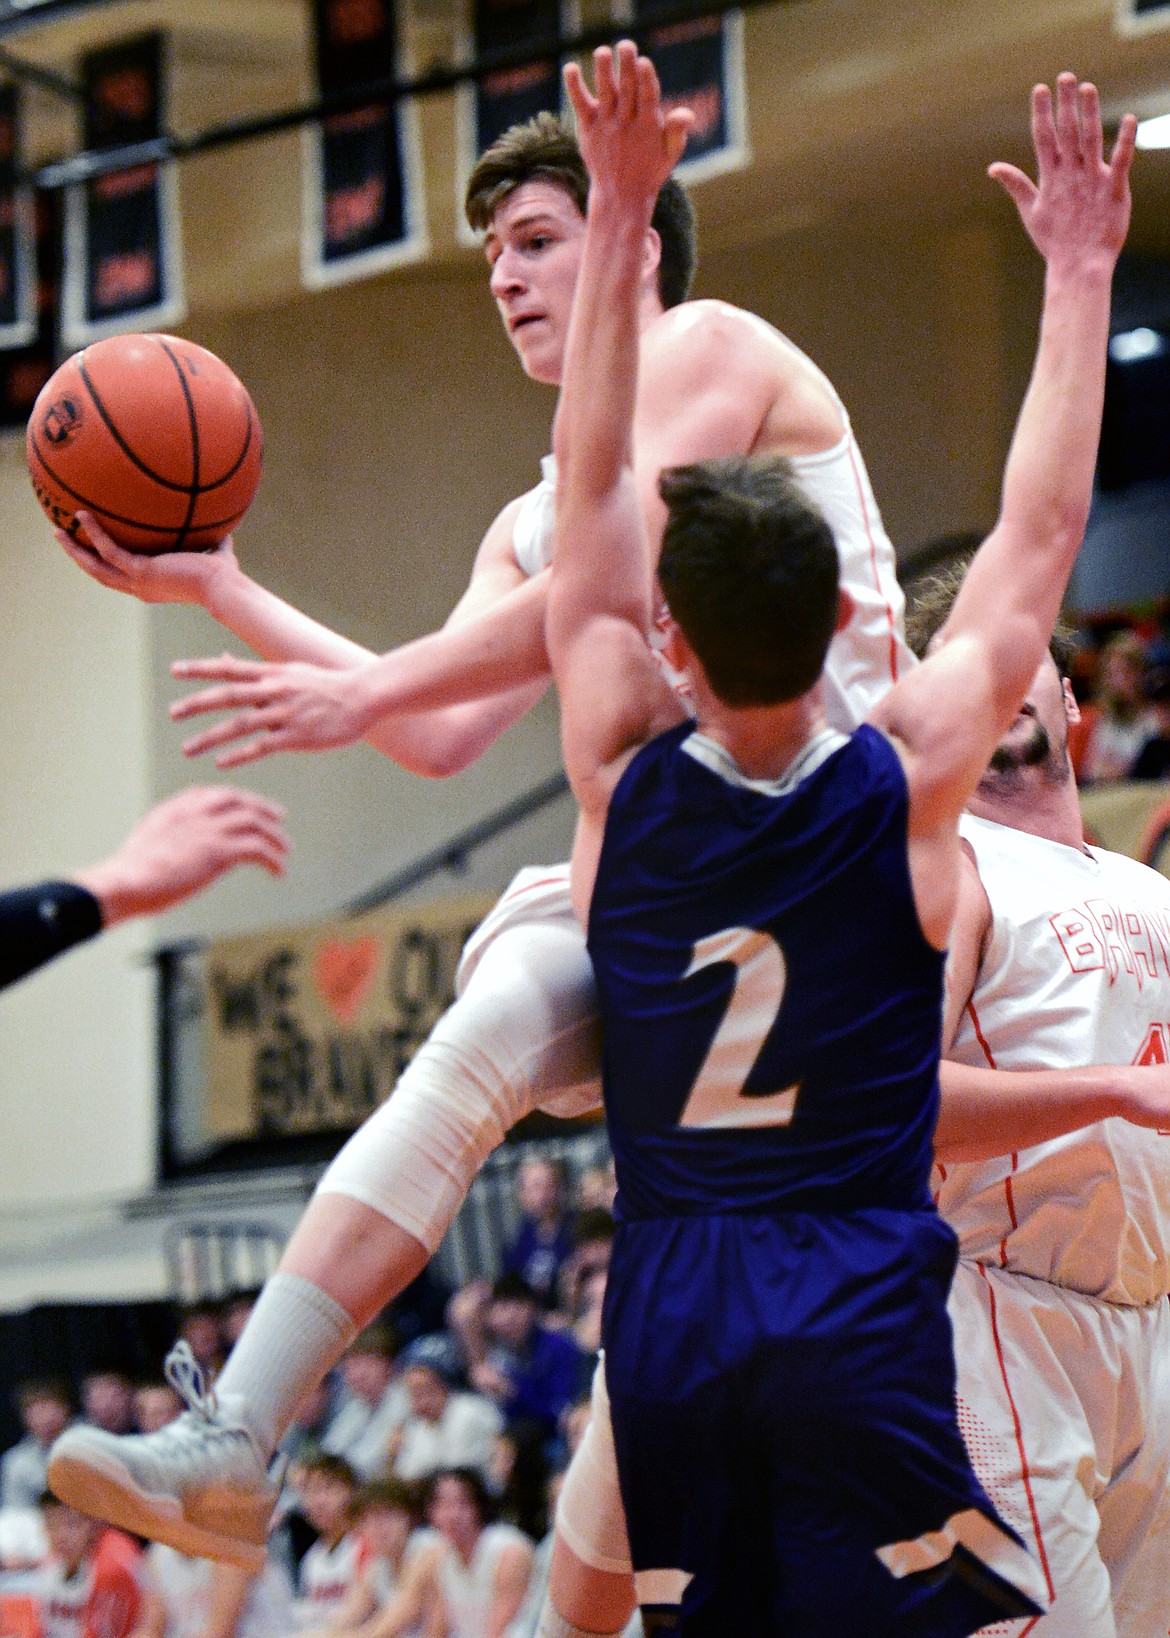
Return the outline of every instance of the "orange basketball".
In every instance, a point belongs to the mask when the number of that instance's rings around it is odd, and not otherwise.
[[[150,554],[178,549],[197,550],[215,545],[239,523],[255,495],[261,472],[262,438],[258,417],[248,393],[231,369],[210,351],[182,339],[159,334],[127,334],[100,341],[78,352],[59,367],[40,392],[29,420],[26,442],[29,469],[37,497],[54,525],[84,539],[74,513],[86,509],[125,547]]]

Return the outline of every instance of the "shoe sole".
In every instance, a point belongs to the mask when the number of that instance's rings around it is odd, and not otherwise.
[[[175,1498],[139,1490],[127,1468],[113,1457],[91,1454],[83,1459],[62,1453],[49,1462],[48,1486],[60,1500],[86,1514],[138,1536],[163,1543],[191,1557],[207,1558],[256,1572],[265,1567],[267,1547],[202,1528],[187,1518]]]

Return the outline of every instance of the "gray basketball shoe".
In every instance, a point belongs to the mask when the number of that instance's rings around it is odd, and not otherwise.
[[[189,1409],[159,1431],[144,1435],[115,1435],[86,1425],[69,1428],[50,1448],[48,1485],[62,1501],[101,1521],[170,1546],[190,1556],[210,1558],[258,1571],[265,1562],[268,1530],[279,1487],[270,1480],[264,1455],[246,1428],[204,1383],[203,1375],[187,1343],[180,1340],[165,1361],[166,1377]]]

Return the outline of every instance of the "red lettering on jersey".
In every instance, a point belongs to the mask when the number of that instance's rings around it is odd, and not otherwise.
[[[1072,972],[1080,973],[1103,969],[1105,965],[1105,950],[1098,931],[1091,920],[1079,909],[1071,908],[1050,918],[1050,923],[1056,933]]]
[[[1116,907],[1101,899],[1085,902],[1085,911],[1096,920],[1101,930],[1111,984],[1115,982],[1120,973],[1124,971],[1137,976],[1140,987],[1141,977],[1124,936],[1124,919]]]
[[[1157,1064],[1165,1065],[1170,1059],[1167,1049],[1166,1027],[1161,1021],[1150,1025],[1142,1044],[1132,1063],[1138,1066]]]

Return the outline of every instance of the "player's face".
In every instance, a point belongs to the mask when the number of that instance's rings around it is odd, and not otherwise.
[[[475,1542],[481,1532],[482,1524],[475,1498],[461,1479],[454,1475],[447,1475],[438,1481],[433,1491],[429,1509],[429,1523],[460,1550],[467,1551]]]
[[[483,244],[491,271],[490,286],[506,330],[526,372],[533,379],[554,385],[560,383],[573,299],[584,242],[585,219],[567,190],[551,182],[533,181],[520,186],[497,207]]]
[[[1049,784],[1063,783],[1071,774],[1067,748],[1070,702],[1065,685],[1051,657],[1046,655],[1035,675],[1015,720],[993,754],[987,778],[991,780],[1018,780],[1027,769],[1034,769],[1043,782]]]
[[[75,1573],[88,1554],[96,1537],[98,1526],[86,1516],[63,1504],[44,1507],[43,1516],[45,1531],[51,1552],[70,1574]]]

